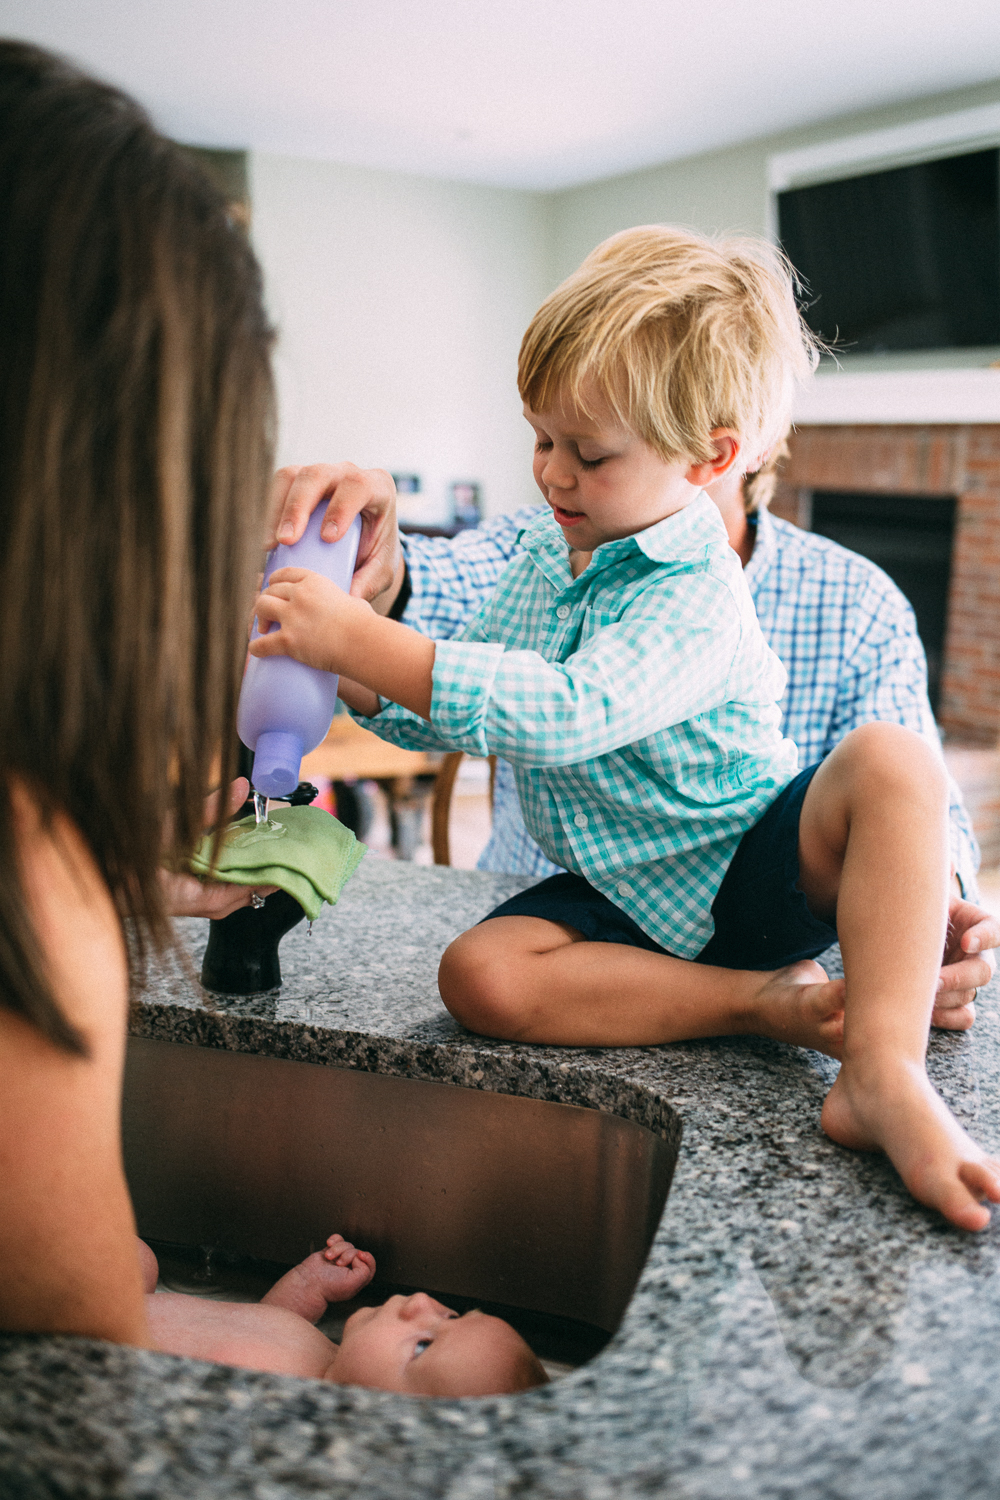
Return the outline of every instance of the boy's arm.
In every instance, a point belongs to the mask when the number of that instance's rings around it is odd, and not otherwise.
[[[505,649],[495,637],[503,638],[505,621],[479,616],[464,630],[462,640],[435,643],[375,613],[325,579],[294,567],[276,572],[256,608],[262,630],[277,621],[282,629],[253,641],[249,650],[259,656],[286,654],[325,670],[340,672],[416,716],[407,727],[417,731],[405,743],[427,749],[425,734],[437,748],[459,749],[478,756],[492,753],[535,767],[575,764],[628,745],[723,702],[743,629],[742,613],[727,584],[707,574],[671,578],[665,591],[650,590],[616,622],[599,628],[565,662],[551,663],[533,649]],[[515,589],[502,606],[512,618],[528,606]],[[486,610],[498,611],[496,598]]]
[[[261,635],[249,645],[254,656],[287,655],[319,669],[337,673],[427,719],[430,714],[433,686],[434,642],[406,626],[378,615],[366,602],[349,595],[321,575],[290,566],[273,573],[267,590],[257,599],[256,612]],[[274,623],[281,629],[267,630]]]

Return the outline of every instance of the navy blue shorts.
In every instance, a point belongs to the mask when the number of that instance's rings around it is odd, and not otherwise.
[[[695,962],[729,968],[768,971],[821,953],[837,941],[836,928],[811,914],[804,895],[798,888],[798,828],[803,798],[817,768],[816,764],[798,774],[742,838],[712,905],[715,933]],[[630,917],[580,875],[564,873],[546,879],[499,905],[483,921],[505,916],[532,916],[564,924],[580,931],[586,940],[625,944],[660,953],[667,952]]]

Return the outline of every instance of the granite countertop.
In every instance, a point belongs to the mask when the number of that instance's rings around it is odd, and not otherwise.
[[[0,1496],[327,1497],[596,1500],[666,1495],[684,1500],[806,1496],[839,1500],[962,1500],[995,1495],[1000,1484],[1000,1277],[1000,1215],[983,1235],[963,1235],[911,1200],[884,1159],[842,1151],[821,1135],[818,1110],[837,1065],[815,1054],[765,1041],[737,1039],[640,1049],[558,1049],[489,1042],[466,1034],[444,1013],[435,987],[436,960],[449,939],[526,881],[446,869],[421,869],[370,858],[309,936],[302,926],[283,941],[281,993],[206,1009],[191,973],[174,962],[155,975],[133,1021],[139,1035],[420,1077],[580,1104],[653,1122],[672,1106],[684,1124],[675,1180],[648,1260],[620,1330],[597,1358],[547,1387],[514,1397],[435,1402],[246,1372],[73,1338],[0,1338]],[[981,994],[974,1032],[932,1037],[930,1071],[946,1100],[986,1147],[1000,1151],[1000,1017],[996,984]],[[196,957],[205,941],[206,923],[188,922],[182,936]]]

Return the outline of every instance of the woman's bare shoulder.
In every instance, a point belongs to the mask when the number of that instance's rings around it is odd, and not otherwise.
[[[113,902],[87,846],[70,819],[57,813],[46,819],[24,783],[12,787],[11,801],[21,883],[54,999],[86,1043],[86,1056],[65,1050],[13,1009],[0,1003],[0,1178],[4,1183],[6,1211],[0,1218],[0,1328],[71,1332],[139,1344],[149,1343],[131,1210],[122,1167],[120,1143],[120,1098],[127,1024],[128,982],[125,948]]]
[[[123,1038],[128,1006],[128,965],[120,923],[112,898],[89,849],[74,822],[63,812],[44,813],[27,782],[17,779],[10,784],[10,796],[23,892],[52,986],[53,996],[68,1021],[93,1039]]]

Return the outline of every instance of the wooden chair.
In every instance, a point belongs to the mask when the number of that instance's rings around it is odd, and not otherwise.
[[[454,786],[464,752],[453,752],[445,755],[437,772],[432,795],[432,851],[435,865],[450,865],[449,823]],[[494,795],[496,768],[496,756],[492,754],[489,758],[490,774],[490,806],[492,811]]]

